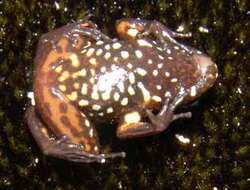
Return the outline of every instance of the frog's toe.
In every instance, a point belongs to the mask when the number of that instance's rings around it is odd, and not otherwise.
[[[89,163],[94,162],[101,163],[105,163],[107,159],[113,159],[119,157],[123,158],[126,157],[126,153],[124,152],[120,152],[104,154],[93,154],[81,151],[80,152],[76,151],[72,152],[68,152],[66,155],[66,159],[72,161],[72,162]]]
[[[172,120],[172,121],[183,118],[191,118],[192,117],[192,113],[190,112],[185,112],[183,113],[174,114]]]

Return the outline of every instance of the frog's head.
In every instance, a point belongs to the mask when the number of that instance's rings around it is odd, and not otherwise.
[[[192,57],[193,61],[193,64],[195,64],[197,70],[195,71],[197,72],[199,77],[197,81],[198,81],[197,84],[191,87],[190,92],[191,99],[195,99],[200,96],[200,95],[206,91],[211,87],[212,87],[216,80],[218,76],[218,71],[217,66],[209,57],[202,53],[198,51],[194,53],[193,53]]]

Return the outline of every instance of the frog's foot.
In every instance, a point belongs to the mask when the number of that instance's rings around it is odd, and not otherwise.
[[[88,46],[92,43],[96,41],[102,40],[107,42],[111,42],[112,40],[106,35],[99,30],[98,30],[96,25],[92,22],[90,21],[86,21],[82,22],[81,21],[73,23],[72,23],[45,34],[41,37],[40,42],[41,43],[48,43],[51,45],[52,49],[57,50],[58,46],[58,42],[64,38],[68,39],[71,46],[80,49],[84,46]]]
[[[124,157],[127,155],[123,152],[104,154],[94,154],[84,151],[84,145],[71,143],[67,137],[68,136],[62,136],[60,139],[56,140],[50,140],[50,141],[47,147],[43,149],[42,150],[45,155],[51,156],[62,159],[74,162],[85,163],[89,163],[93,162],[104,163],[108,158],[113,159],[117,157]]]
[[[183,113],[174,114],[172,120],[172,121],[183,118],[191,118],[192,117],[192,113],[190,112],[185,112]]]
[[[151,110],[146,110],[146,112],[151,122],[159,131],[163,131],[164,130],[168,127],[171,122],[177,119],[184,118],[189,118],[192,116],[191,112],[180,113],[178,114],[174,114],[174,111],[175,109],[187,94],[187,92],[182,94],[181,94],[175,98],[171,103],[168,97],[166,100],[162,108],[158,114],[156,115],[153,114]]]
[[[96,24],[90,20],[89,20],[93,15],[91,13],[87,13],[87,14],[84,18],[77,21],[78,25],[77,28],[74,29],[70,32],[73,33],[78,33],[84,35],[88,37],[92,37],[93,39],[97,41],[100,40],[110,41],[114,40],[112,39],[103,33],[99,30],[97,24]]]
[[[108,41],[108,42],[113,40],[110,38],[95,27],[96,28],[91,28],[87,26],[89,26],[96,25],[90,21],[86,22],[82,24],[78,24],[80,25],[78,27],[73,29],[67,33],[69,36],[73,36],[79,34],[87,37],[96,41],[101,40]]]
[[[125,153],[123,152],[114,153],[106,154],[99,154],[99,146],[97,142],[94,149],[92,152],[83,151],[88,148],[81,144],[72,143],[68,137],[64,135],[59,138],[52,137],[47,128],[36,113],[33,107],[30,107],[26,112],[25,116],[27,120],[28,126],[31,132],[39,146],[42,152],[46,155],[74,162],[78,162],[85,163],[95,162],[104,163],[108,158],[125,157]]]

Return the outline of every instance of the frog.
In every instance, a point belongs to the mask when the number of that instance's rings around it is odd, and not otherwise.
[[[176,109],[182,106],[191,103],[213,86],[218,75],[218,68],[209,56],[194,48],[180,43],[175,39],[180,38],[192,37],[190,33],[182,33],[173,31],[159,21],[129,18],[123,18],[115,22],[115,28],[119,38],[111,38],[99,30],[96,24],[89,19],[85,19],[61,27],[42,35],[39,40],[34,61],[35,65],[33,76],[33,87],[35,104],[28,107],[25,115],[28,127],[43,154],[73,162],[86,163],[103,163],[107,160],[126,156],[126,152],[116,152],[104,153],[100,146],[96,126],[105,126],[109,125],[116,126],[116,134],[119,139],[126,139],[156,135],[166,130],[172,122],[178,119],[191,117],[191,112],[176,113]]]

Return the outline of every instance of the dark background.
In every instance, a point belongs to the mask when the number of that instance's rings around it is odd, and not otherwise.
[[[4,0],[0,0],[0,146],[0,189],[129,189],[190,189],[209,190],[250,189],[250,144],[250,112],[249,108],[250,94],[249,82],[250,78],[250,55],[249,51],[250,43],[250,8],[248,0],[222,1],[217,0],[207,1],[203,0],[169,1],[160,0],[88,1],[70,1]],[[119,141],[115,136],[115,130],[110,126],[99,126],[101,139],[104,151],[127,151],[127,158],[113,160],[103,164],[78,164],[43,156],[28,130],[23,117],[26,109],[30,103],[26,93],[32,89],[32,72],[36,46],[39,38],[42,34],[76,20],[83,18],[88,11],[93,14],[92,21],[96,22],[102,31],[115,38],[114,24],[115,20],[125,17],[137,17],[157,20],[176,30],[181,24],[184,28],[184,32],[193,32],[193,37],[182,42],[206,53],[217,63],[219,70],[219,76],[215,86],[187,109],[193,111],[193,117],[188,120],[180,120],[175,122],[163,133],[156,136],[133,140]],[[176,138],[176,135],[182,135],[186,138],[190,139],[190,143],[184,144]]]

